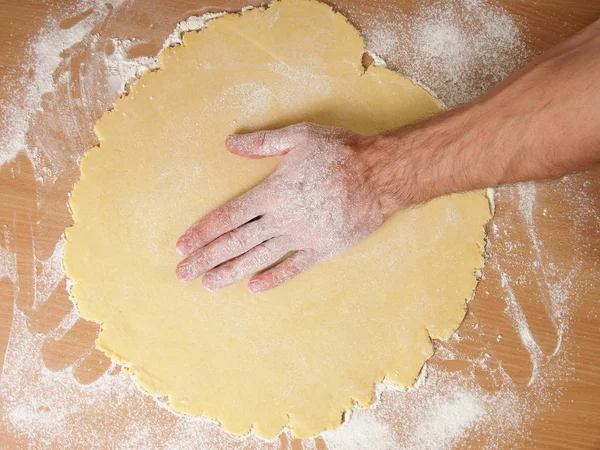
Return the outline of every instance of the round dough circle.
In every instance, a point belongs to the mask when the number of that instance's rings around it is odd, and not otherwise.
[[[228,153],[223,145],[226,135],[236,132],[278,127],[302,121],[347,127],[364,134],[380,133],[429,116],[440,110],[439,103],[422,88],[383,67],[362,68],[363,40],[345,18],[327,6],[311,0],[283,0],[268,7],[211,20],[205,30],[184,35],[184,45],[166,50],[161,57],[161,70],[144,74],[95,126],[101,145],[86,152],[70,202],[75,225],[66,231],[65,264],[81,316],[103,324],[96,345],[111,357],[128,365],[141,386],[154,395],[168,395],[175,411],[218,419],[226,430],[242,435],[252,428],[263,437],[275,436],[286,424],[297,437],[311,436],[340,425],[343,413],[356,403],[365,407],[373,402],[375,384],[386,379],[405,387],[412,383],[432,351],[431,338],[447,339],[460,323],[476,283],[475,270],[483,264],[484,225],[490,215],[486,197],[480,192],[443,197],[418,208],[398,212],[378,231],[352,250],[321,264],[283,286],[258,296],[249,293],[244,282],[216,292],[207,292],[198,280],[188,284],[177,281],[174,270],[181,257],[175,252],[175,241],[196,219],[260,182],[277,166],[279,159],[248,160]]]

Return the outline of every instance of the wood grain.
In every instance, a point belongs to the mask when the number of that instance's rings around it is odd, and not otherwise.
[[[489,264],[461,331],[463,339],[458,345],[465,354],[479,354],[484,350],[502,363],[505,370],[516,383],[526,385],[532,373],[531,359],[514,327],[500,319],[506,306],[501,273],[524,282],[513,286],[536,341],[546,354],[557,346],[557,332],[544,308],[549,274],[532,266],[537,257],[543,262],[551,261],[556,273],[565,273],[576,264],[576,288],[570,295],[577,297],[562,351],[568,352],[573,370],[568,379],[557,379],[555,387],[563,392],[556,406],[536,413],[519,447],[524,448],[564,449],[600,449],[600,340],[600,278],[598,262],[600,255],[600,169],[569,177],[567,193],[564,180],[538,183],[533,218],[536,236],[532,237],[528,225],[518,211],[521,198],[516,186],[499,189],[496,214],[492,222],[506,227],[506,235],[490,233],[493,264]],[[26,314],[31,331],[44,334],[56,328],[72,309],[62,281],[42,308],[34,308],[34,274],[37,262],[50,256],[59,237],[70,222],[66,197],[78,175],[77,165],[73,163],[53,186],[43,186],[36,182],[30,161],[23,154],[0,168],[0,223],[8,237],[7,248],[18,255],[18,287],[5,278],[0,281],[0,362],[3,362],[13,317],[13,303]],[[191,15],[213,11],[238,10],[249,2],[241,1],[214,1],[210,3],[192,0],[136,0],[128,3],[126,19],[117,20],[98,32],[141,41],[132,55],[154,55],[177,22]],[[596,0],[542,0],[535,2],[505,0],[498,3],[514,16],[531,49],[538,53],[573,34],[600,16],[600,3]],[[75,2],[50,2],[1,0],[0,7],[1,77],[15,80],[25,69],[27,42],[35,36],[48,17],[55,17],[65,27],[72,26],[90,14],[85,9],[74,15],[66,14]],[[81,383],[91,383],[109,369],[109,360],[92,346],[99,326],[80,320],[60,339],[48,338],[43,349],[45,365],[53,371],[72,366],[74,375]],[[339,0],[328,3],[346,14],[358,28],[367,27],[377,11],[391,4],[408,14],[413,14],[426,3],[412,0],[366,1]],[[68,152],[79,156],[96,141],[91,131],[96,118],[109,107],[112,99],[102,98],[85,111],[87,119],[82,121],[82,136],[70,141]],[[26,442],[0,427],[0,442],[7,448],[24,447]],[[436,356],[430,364],[460,371],[461,365]],[[13,96],[10,83],[0,85],[0,105],[7,103]],[[281,449],[300,449],[302,443],[282,436]],[[579,197],[590,199],[588,216],[577,208]],[[477,449],[477,436],[470,436],[458,446]],[[474,331],[479,327],[493,331],[482,337]],[[327,449],[325,441],[317,438],[316,445],[319,450]],[[7,123],[6,112],[0,108],[0,122]],[[542,254],[535,254],[535,242],[541,243]],[[521,244],[515,249],[504,245],[509,241]],[[483,372],[480,376],[482,384],[491,383]]]

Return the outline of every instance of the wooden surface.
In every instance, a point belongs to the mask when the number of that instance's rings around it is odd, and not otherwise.
[[[557,377],[549,390],[561,391],[553,400],[556,404],[532,410],[533,417],[516,446],[520,448],[600,449],[600,346],[600,217],[600,171],[596,170],[564,180],[537,184],[534,202],[527,211],[527,190],[514,187],[501,188],[498,195],[496,214],[490,226],[491,251],[482,281],[459,333],[461,341],[451,344],[465,355],[488,355],[500,363],[508,375],[525,389],[532,375],[532,357],[523,344],[517,328],[505,317],[511,294],[518,300],[533,336],[545,358],[551,359],[560,335],[565,358],[558,362],[569,366],[569,375]],[[78,175],[78,167],[71,156],[80,155],[96,142],[92,130],[95,121],[114,99],[102,94],[103,85],[99,85],[95,102],[77,106],[66,112],[61,109],[60,96],[46,105],[45,115],[37,117],[29,141],[51,129],[63,146],[55,151],[68,156],[59,160],[62,165],[61,175],[54,183],[37,182],[30,160],[23,154],[0,168],[0,220],[6,239],[3,245],[18,256],[18,284],[5,277],[0,280],[0,362],[3,362],[16,309],[24,312],[29,329],[41,336],[48,335],[42,350],[44,365],[55,371],[71,367],[73,375],[80,383],[92,383],[110,367],[110,362],[92,345],[99,326],[80,320],[60,339],[52,339],[52,332],[73,307],[66,294],[65,281],[60,281],[50,297],[41,307],[34,307],[36,265],[50,257],[61,234],[70,223],[67,195]],[[125,13],[97,32],[141,41],[134,51],[142,54],[155,55],[177,22],[191,15],[227,9],[238,10],[248,2],[239,1],[207,2],[188,0],[166,1],[129,1]],[[536,1],[507,0],[501,3],[516,19],[530,49],[539,52],[564,39],[600,16],[600,3],[596,0]],[[15,80],[27,70],[27,44],[49,17],[56,17],[66,29],[84,16],[67,15],[69,2],[6,1],[0,1],[1,77],[5,80]],[[410,15],[422,8],[422,3],[407,0],[354,2],[341,0],[332,3],[360,29],[368,26],[377,13],[393,6]],[[561,288],[570,303],[568,328],[558,332],[549,312],[547,299]],[[41,444],[16,435],[5,424],[0,427],[0,443],[6,448],[43,448]],[[62,136],[57,120],[65,114],[78,114],[80,133],[76,136]],[[461,365],[438,354],[431,362],[432,367],[460,370]],[[479,430],[455,445],[466,448],[478,448],[478,435],[491,431]],[[8,103],[15,92],[10,82],[4,82],[0,87],[0,104]],[[299,448],[298,443],[281,436],[281,448]],[[0,115],[3,130],[9,119],[4,110]],[[327,448],[325,441],[317,440],[317,448]],[[392,65],[401,68],[403,61],[391,61]],[[501,448],[507,448],[498,437],[495,443]],[[486,374],[476,374],[485,385]],[[568,284],[560,281],[570,273]],[[507,279],[516,280],[507,287]],[[91,422],[104,418],[90,417]]]

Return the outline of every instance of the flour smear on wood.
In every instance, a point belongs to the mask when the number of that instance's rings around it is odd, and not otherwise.
[[[340,428],[301,442],[301,449],[447,449],[476,436],[483,447],[514,446],[524,441],[536,413],[556,408],[565,381],[573,369],[569,327],[579,297],[586,289],[577,276],[583,260],[576,250],[571,266],[559,266],[536,224],[536,184],[529,183],[499,190],[496,201],[517,204],[518,208],[491,222],[490,231],[491,247],[483,277],[496,273],[505,304],[503,319],[519,337],[531,360],[531,376],[526,380],[514,380],[486,344],[502,342],[502,335],[481,325],[471,312],[451,341],[437,344],[436,357],[426,365],[416,385],[404,392],[384,381],[378,388],[378,400],[372,409],[353,408]],[[0,250],[0,278],[13,284],[12,322],[0,380],[1,411],[0,428],[21,444],[33,448],[104,448],[109,441],[116,448],[299,449],[287,432],[268,442],[251,434],[240,438],[226,433],[213,421],[174,414],[140,390],[124,370],[112,363],[101,377],[84,384],[77,375],[92,348],[66,367],[53,371],[46,367],[43,354],[45,346],[65,339],[78,318],[73,308],[50,330],[33,331],[30,318],[20,306],[28,288],[20,278],[17,263],[29,257],[33,273],[32,311],[42,310],[57,289],[64,289],[61,257],[63,241],[59,239],[53,249],[44,251],[34,232],[30,248],[34,255],[17,253],[15,228],[7,224]],[[128,19],[128,2],[81,1],[75,9],[56,9],[41,30],[28,41],[21,70],[4,80],[15,94],[1,109],[0,165],[10,166],[10,176],[16,178],[21,170],[13,164],[17,156],[25,154],[33,169],[38,210],[48,208],[50,195],[58,184],[68,185],[76,179],[78,161],[93,140],[92,126],[98,118],[125,89],[126,83],[159,65],[155,57],[128,57],[131,49],[142,42],[129,38],[109,35],[106,30],[115,21]],[[358,23],[377,64],[387,61],[388,65],[431,89],[450,107],[464,103],[490,88],[530,58],[517,24],[505,10],[481,0],[445,1],[421,9],[410,17],[391,4],[370,15],[358,10],[341,8],[353,23]],[[549,320],[556,330],[556,345],[550,350],[541,348],[531,330],[518,286],[535,282]],[[575,240],[577,228],[590,217],[598,221],[599,214],[581,186],[567,178],[560,182],[561,195],[569,202],[573,213],[568,220]],[[182,32],[203,29],[209,19],[220,16],[213,13],[181,22],[171,35],[164,34],[165,46],[180,44]],[[527,277],[497,258],[498,248],[511,255],[524,248],[532,248],[530,254],[515,256],[517,265],[532,265]],[[460,345],[465,340],[482,341],[480,353],[466,353]],[[513,232],[513,220],[523,221],[528,231],[525,241]],[[69,28],[60,25],[64,19],[81,15]],[[475,302],[485,302],[487,293],[480,287]],[[448,361],[457,364],[456,371],[446,368]],[[544,209],[543,216],[554,214]]]

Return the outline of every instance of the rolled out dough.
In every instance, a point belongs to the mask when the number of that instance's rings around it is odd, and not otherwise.
[[[342,126],[371,136],[432,115],[441,107],[425,90],[383,67],[362,68],[363,39],[344,17],[325,5],[312,0],[283,0],[268,7],[212,20],[204,31],[185,34],[183,44],[162,53],[160,70],[143,75],[95,126],[101,145],[86,152],[70,202],[75,225],[68,229],[64,260],[81,316],[103,324],[96,345],[111,357],[128,365],[142,387],[155,395],[168,395],[175,411],[217,419],[227,431],[241,435],[253,428],[261,437],[275,436],[286,424],[297,437],[311,436],[340,425],[343,413],[356,403],[365,407],[373,402],[375,385],[385,378],[403,387],[412,384],[425,361],[433,354],[430,338],[447,339],[459,325],[476,284],[475,270],[483,265],[484,224],[490,217],[488,203],[482,192],[448,196],[394,215],[382,228],[358,246],[274,290],[257,296],[249,293],[244,282],[214,293],[206,291],[199,280],[186,285],[175,278],[175,266],[181,259],[174,249],[177,238],[198,218],[260,182],[277,167],[278,159],[249,160],[227,153],[223,142],[229,133],[278,127],[302,121]]]

